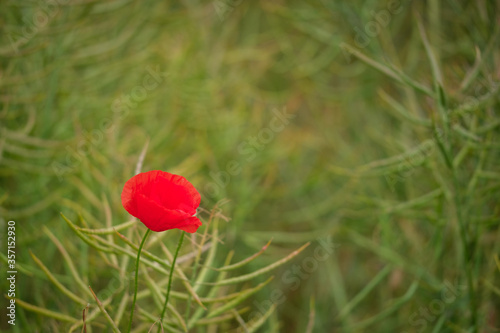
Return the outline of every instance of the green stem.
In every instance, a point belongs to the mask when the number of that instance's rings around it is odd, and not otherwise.
[[[144,244],[151,231],[152,230],[148,229],[145,234],[143,238],[139,247],[136,261],[135,280],[135,288],[131,311],[129,324],[127,332],[129,332],[130,333],[132,325],[134,311],[135,309],[135,305],[137,297],[138,285],[138,274],[140,258],[141,252]]]
[[[468,287],[469,301],[469,305],[471,313],[471,318],[472,332],[477,333],[477,303],[476,294],[474,290],[474,278],[472,274],[473,267],[474,251],[470,240],[468,227],[464,217],[464,208],[465,204],[463,199],[461,186],[459,182],[459,178],[456,170],[453,170],[453,178],[455,189],[455,203],[457,216],[458,218],[461,240],[463,244],[463,259],[466,275],[466,279]]]
[[[182,231],[175,254],[174,255],[170,270],[169,279],[166,296],[164,305],[160,319],[160,324],[158,327],[158,333],[159,333],[162,325],[168,302],[171,288],[172,281],[174,270],[175,265],[179,252],[180,249],[182,245],[185,232],[183,231]]]

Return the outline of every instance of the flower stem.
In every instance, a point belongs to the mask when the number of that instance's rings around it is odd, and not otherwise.
[[[132,325],[134,311],[135,309],[135,305],[137,297],[138,285],[138,274],[140,258],[141,252],[144,244],[151,231],[152,230],[148,229],[145,234],[143,238],[139,247],[136,261],[135,280],[135,288],[131,311],[129,324],[127,332],[129,332],[130,333]]]
[[[165,301],[160,320],[160,323],[163,323],[163,319],[165,314],[169,298],[171,287],[173,275],[175,265],[178,255],[180,249],[182,245],[185,232],[183,230],[177,246],[177,247],[172,263],[169,276],[169,280],[167,290]],[[158,328],[158,332],[160,332],[161,325],[159,325]]]

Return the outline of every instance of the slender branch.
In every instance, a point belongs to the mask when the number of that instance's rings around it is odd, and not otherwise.
[[[113,328],[113,332],[117,333],[121,333],[121,332],[116,324],[112,319],[105,309],[104,306],[98,298],[92,289],[90,285],[89,288],[98,305],[99,308]],[[86,332],[85,316],[83,316],[85,332]],[[85,309],[84,312],[85,314]]]

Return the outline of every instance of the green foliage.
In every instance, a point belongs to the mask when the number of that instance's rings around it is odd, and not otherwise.
[[[171,285],[170,274],[172,255],[163,243],[166,232],[157,234],[145,244],[144,254],[152,260],[140,258],[140,263],[149,267],[143,269],[139,279],[142,288],[136,299],[143,300],[137,306],[142,316],[134,326],[140,331],[148,324],[160,326],[170,332],[186,332],[190,329],[216,323],[220,329],[229,330],[225,322],[233,320],[241,313],[245,312],[245,308],[237,310],[241,303],[267,285],[271,279],[252,288],[240,288],[239,292],[231,288],[222,288],[222,286],[233,285],[252,280],[288,262],[304,250],[307,244],[278,261],[253,273],[226,279],[228,269],[243,266],[251,260],[245,260],[240,263],[230,264],[232,252],[227,256],[225,265],[218,269],[213,266],[216,260],[218,244],[221,240],[218,235],[218,216],[212,213],[206,222],[205,234],[201,242],[193,242],[193,250],[180,258],[178,262],[183,267],[175,266],[174,273],[184,286],[184,291],[172,292],[172,296],[176,299],[174,304],[169,306],[167,316],[174,318],[164,320],[161,326],[159,318],[164,316],[165,287]],[[88,290],[82,283],[84,276],[75,268],[75,264],[64,247],[46,227],[45,231],[58,248],[71,271],[76,284],[81,287],[79,292],[87,301],[65,287],[33,253],[32,258],[53,284],[56,289],[84,309],[89,300],[89,291],[99,307],[81,319],[68,316],[65,311],[59,312],[49,311],[20,300],[19,305],[25,309],[57,320],[70,322],[69,332],[77,331],[83,326],[90,330],[92,326],[106,328],[105,323],[99,321],[98,311],[103,314],[108,323],[107,329],[119,333],[122,321],[129,322],[122,314],[133,293],[133,276],[129,272],[129,259],[138,255],[114,241],[119,240],[137,252],[140,248],[124,236],[116,232],[115,239],[106,240],[90,229],[84,231],[91,236],[85,236],[81,229],[63,215],[62,217],[82,240],[94,248],[99,255],[99,260],[107,264],[109,270],[114,271],[113,278],[107,283],[97,282],[101,289],[96,295],[91,285]],[[272,312],[268,311],[245,325],[249,331],[254,331],[262,325]],[[197,310],[191,317],[185,318],[179,313],[187,312],[192,300],[197,303]],[[137,232],[137,222],[126,230],[129,236]],[[150,253],[155,246],[168,260]],[[113,309],[118,312],[114,320],[105,308]],[[205,251],[209,252],[203,261],[199,261]],[[205,248],[205,240],[210,240],[210,246]],[[213,229],[212,233],[207,237],[209,227]],[[200,292],[204,292],[207,296],[201,296]],[[152,321],[155,312],[158,316]]]

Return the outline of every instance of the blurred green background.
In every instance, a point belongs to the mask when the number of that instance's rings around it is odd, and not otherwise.
[[[0,216],[2,220],[2,264],[6,254],[6,221],[16,220],[17,263],[26,269],[17,275],[18,298],[37,306],[79,317],[82,309],[67,305],[67,299],[50,284],[29,256],[29,249],[70,287],[71,280],[57,250],[42,229],[45,225],[65,244],[81,270],[93,282],[109,278],[105,263],[70,230],[58,213],[74,218],[81,213],[92,228],[105,227],[106,212],[101,203],[108,201],[113,225],[130,219],[120,204],[121,187],[133,174],[141,152],[149,141],[142,170],[160,169],[185,176],[203,193],[201,207],[210,211],[221,199],[229,199],[220,209],[231,221],[222,224],[223,246],[240,260],[250,255],[274,238],[269,250],[240,273],[248,273],[280,258],[309,240],[313,243],[305,252],[274,272],[275,280],[247,302],[252,309],[268,299],[271,290],[282,290],[285,298],[260,332],[498,332],[500,328],[499,242],[500,198],[499,114],[500,56],[499,47],[500,5],[498,1],[273,1],[94,1],[2,1],[0,3],[1,42],[0,47]],[[67,331],[65,324],[17,306],[17,326],[7,325],[3,296],[0,329],[15,332]],[[300,280],[297,287],[286,278],[295,265],[302,266],[324,242],[336,244],[326,260],[312,265],[310,273],[291,273]],[[451,303],[442,300],[446,285],[455,286],[455,297]],[[238,328],[235,320],[219,332]],[[177,232],[165,242],[174,248]]]

